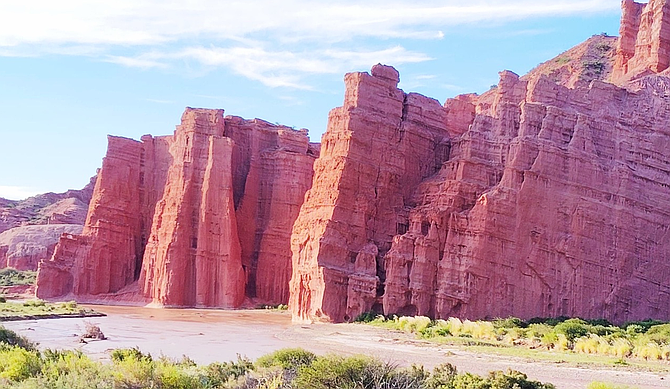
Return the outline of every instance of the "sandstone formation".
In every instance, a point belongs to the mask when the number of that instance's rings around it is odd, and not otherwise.
[[[110,136],[108,151],[99,173],[85,226],[81,235],[67,234],[62,236],[52,258],[41,262],[38,278],[37,296],[44,298],[72,295],[82,301],[93,300],[116,295],[118,299],[130,298],[127,292],[138,290],[146,301],[168,306],[237,307],[248,297],[264,303],[285,303],[288,299],[288,281],[291,273],[290,230],[312,178],[312,165],[319,147],[309,144],[306,131],[271,124],[258,119],[250,120],[223,115],[223,110],[192,109],[187,108],[173,136],[143,136],[141,141]]]
[[[64,233],[73,234],[81,233],[83,227],[80,225],[64,224],[51,224],[47,225],[35,225],[19,227],[15,227],[0,234],[0,268],[10,267],[20,270],[29,270],[33,271],[37,270],[39,261],[45,259],[50,258],[58,241],[60,236]]]
[[[520,78],[510,71],[501,72],[499,85],[483,95],[462,95],[439,106],[434,100],[398,90],[395,69],[378,65],[370,72],[345,75],[345,104],[331,112],[313,182],[292,230],[293,270],[290,305],[296,320],[349,320],[366,311],[440,317],[457,316],[471,318],[555,316],[565,315],[621,321],[647,318],[670,319],[670,164],[670,79],[665,73],[670,46],[665,28],[670,24],[667,1],[652,0],[647,6],[623,1],[622,38],[596,37]]]
[[[501,71],[499,84],[484,94],[460,95],[441,104],[436,100],[398,89],[399,75],[394,68],[378,64],[368,73],[347,73],[343,106],[332,110],[321,145],[310,144],[305,131],[224,115],[222,110],[187,109],[173,136],[142,137],[141,141],[112,137],[97,181],[82,234],[63,234],[51,258],[40,262],[37,295],[43,298],[70,295],[82,300],[134,298],[164,306],[236,307],[243,303],[289,303],[296,320],[350,321],[363,312],[465,318],[575,316],[621,321],[650,318],[670,320],[670,114],[670,0],[651,0],[647,5],[624,0],[620,38],[598,35],[520,77],[511,71]]]
[[[616,54],[615,70],[612,77],[612,82],[620,84],[647,75],[662,72],[670,66],[670,4],[665,0],[650,0],[647,4],[637,3],[632,0],[622,0],[622,18],[620,30],[620,39]]]

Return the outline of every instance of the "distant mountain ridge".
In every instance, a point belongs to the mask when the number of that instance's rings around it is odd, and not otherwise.
[[[0,198],[0,233],[19,226],[53,224],[71,224],[84,225],[89,203],[91,199],[97,176],[94,176],[84,188],[77,190],[69,190],[63,193],[46,193],[30,197],[23,200],[12,200]]]

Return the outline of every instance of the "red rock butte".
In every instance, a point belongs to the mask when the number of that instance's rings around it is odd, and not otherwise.
[[[331,111],[321,146],[309,143],[306,132],[237,117],[224,117],[221,110],[187,109],[173,136],[143,137],[141,142],[112,136],[98,178],[82,235],[63,234],[52,258],[41,262],[36,294],[41,297],[73,296],[80,300],[135,299],[170,306],[238,307],[245,302],[288,303],[296,321],[350,321],[363,312],[467,318],[576,316],[620,321],[670,317],[670,0],[651,0],[647,5],[624,0],[620,38],[599,35],[541,65],[523,77],[503,70],[498,85],[482,95],[460,95],[441,104],[436,100],[398,89],[399,73],[392,67],[376,64],[370,73],[346,74],[344,105]]]
[[[109,136],[108,150],[97,180],[84,229],[81,235],[63,234],[51,259],[40,263],[36,294],[44,299],[70,295],[82,301],[106,301],[139,300],[166,306],[239,307],[247,296],[266,303],[278,304],[288,301],[291,266],[290,233],[305,193],[311,183],[313,163],[319,148],[309,142],[306,130],[295,130],[261,121],[223,115],[223,110],[194,109],[187,108],[173,136],[144,136],[141,141]]]

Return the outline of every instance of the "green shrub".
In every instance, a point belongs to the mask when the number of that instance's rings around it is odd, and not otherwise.
[[[0,269],[0,286],[4,287],[6,286],[27,285],[31,285],[35,283],[36,277],[36,272],[32,271],[21,271],[11,268]]]
[[[634,321],[625,323],[621,328],[626,329],[626,331],[630,331],[627,329],[631,326],[635,326],[634,331],[641,333],[645,333],[653,326],[664,324],[666,324],[666,322],[650,319],[640,321]],[[642,330],[637,330],[640,329]]]
[[[452,365],[447,363],[448,364],[442,364],[435,367],[431,375],[425,379],[424,384],[425,389],[449,389],[453,388],[454,380],[457,375],[457,371],[456,367]]]
[[[195,370],[187,368],[183,365],[164,361],[156,363],[156,381],[161,389],[196,389],[200,387],[200,378]]]
[[[44,300],[38,299],[34,299],[32,300],[28,300],[24,302],[23,301],[23,306],[28,307],[44,307],[46,306],[46,302]]]
[[[528,323],[518,318],[514,317],[509,317],[504,319],[500,318],[494,319],[493,322],[495,328],[524,328],[528,327]]]
[[[661,324],[650,327],[646,334],[649,338],[651,340],[659,344],[670,344],[670,324]]]
[[[30,351],[17,346],[12,346],[0,350],[0,377],[12,381],[21,381],[38,374],[41,370],[41,361],[39,353],[35,351]]]
[[[207,365],[204,369],[206,381],[210,386],[216,388],[220,387],[231,380],[236,380],[254,369],[253,363],[245,357],[241,357],[238,353],[237,362],[217,362]]]
[[[545,324],[553,327],[565,321],[570,319],[569,317],[565,316],[558,316],[560,317],[550,318],[536,317],[529,320],[528,321],[529,324]]]
[[[563,334],[571,342],[578,338],[588,335],[590,327],[584,320],[578,319],[569,319],[555,326],[554,331],[558,334]]]
[[[272,367],[277,366],[286,369],[292,369],[296,370],[301,367],[309,365],[316,359],[316,355],[310,352],[300,348],[287,348],[278,350],[270,354],[265,355],[257,359],[255,365],[259,367]]]
[[[363,313],[356,317],[357,318],[353,321],[355,322],[364,323],[369,323],[374,321],[378,319],[379,315],[383,318],[383,315],[381,315],[380,314],[373,311],[369,311]]]
[[[551,384],[528,380],[526,375],[517,371],[510,370],[507,372],[497,371],[489,373],[488,381],[490,382],[490,388],[493,389],[555,389],[555,386]]]
[[[345,358],[338,356],[327,356],[318,358],[309,365],[298,370],[298,374],[292,385],[297,389],[328,389],[332,388],[349,389],[367,388],[371,389],[394,388],[421,389],[423,380],[410,371],[398,369],[391,365],[383,363],[368,357],[353,357]]]
[[[17,346],[30,351],[35,350],[37,345],[29,340],[25,337],[19,335],[15,332],[11,330],[7,329],[0,325],[0,345]]]
[[[112,361],[116,363],[121,362],[127,360],[134,360],[141,361],[143,360],[148,361],[152,361],[153,359],[150,353],[145,354],[140,351],[138,347],[126,349],[116,349],[111,352],[111,357]]]

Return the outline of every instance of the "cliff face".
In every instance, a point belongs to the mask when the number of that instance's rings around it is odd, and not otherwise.
[[[347,74],[344,106],[331,112],[321,154],[315,165],[315,178],[295,224],[292,238],[293,260],[291,308],[297,320],[350,320],[364,311],[443,317],[576,316],[622,321],[652,317],[670,320],[670,264],[667,260],[670,254],[670,161],[665,152],[670,144],[670,78],[666,76],[668,43],[663,29],[670,21],[665,1],[651,1],[647,6],[625,1],[621,40],[615,43],[608,37],[599,37],[522,77],[502,71],[499,86],[480,96],[466,95],[448,100],[443,107],[422,96],[406,94],[396,88],[397,76],[391,68],[375,67],[371,73]],[[579,58],[581,65],[578,74],[566,70]],[[616,43],[616,56],[608,53]],[[604,81],[611,77],[619,86]]]
[[[646,4],[636,3],[631,0],[622,0],[622,20],[620,30],[620,38],[614,72],[611,80],[615,83],[620,84],[645,75],[662,72],[670,66],[670,3],[666,0],[651,0]]]
[[[398,89],[399,73],[390,66],[375,65],[370,73],[346,74],[344,105],[331,111],[320,150],[308,142],[307,133],[261,121],[223,116],[223,110],[187,109],[173,136],[134,140],[111,137],[82,235],[63,234],[52,258],[40,264],[37,293],[41,298],[72,294],[82,300],[135,294],[158,305],[236,307],[246,298],[259,303],[289,303],[296,320],[349,321],[365,311],[439,317],[576,316],[620,321],[651,318],[670,320],[670,156],[670,73],[669,8],[667,1],[652,0],[646,5],[624,0],[621,37],[595,36],[521,77],[509,71],[501,71],[499,84],[483,95],[461,95],[442,104],[433,99]]]
[[[250,121],[235,117],[223,117],[223,110],[188,109],[173,136],[155,137],[143,136],[141,142],[109,136],[109,148],[100,171],[82,236],[63,235],[52,259],[41,262],[37,292],[38,296],[48,298],[72,294],[82,300],[93,300],[111,295],[128,299],[127,292],[137,290],[143,298],[160,305],[181,306],[237,307],[245,298],[245,284],[249,297],[259,297],[262,302],[277,303],[287,302],[287,281],[290,276],[290,248],[283,225],[292,225],[311,179],[311,166],[318,151],[309,145],[306,133],[256,120]],[[270,275],[259,277],[253,264],[261,262],[270,270]]]

